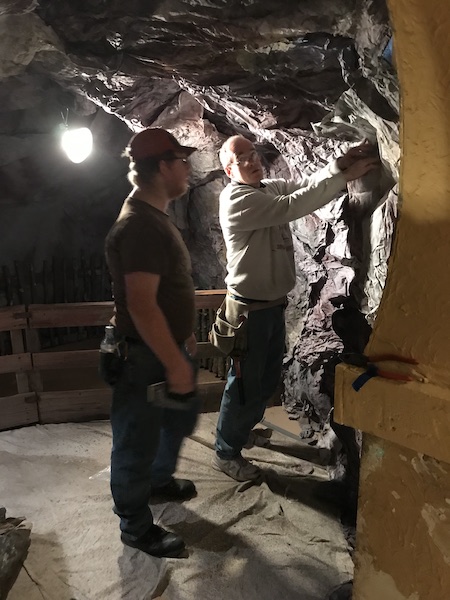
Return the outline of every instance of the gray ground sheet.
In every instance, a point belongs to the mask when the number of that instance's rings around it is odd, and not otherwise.
[[[31,544],[27,560],[7,600],[325,600],[332,589],[352,576],[353,566],[335,509],[315,498],[314,490],[328,477],[316,449],[274,432],[269,449],[256,447],[243,452],[264,470],[264,480],[258,485],[236,482],[211,468],[216,414],[203,414],[194,435],[183,446],[178,468],[179,476],[195,480],[198,496],[185,503],[152,503],[156,522],[184,537],[188,551],[185,559],[156,559],[121,544],[117,517],[113,514],[107,470],[111,445],[111,432],[109,422],[36,426],[0,433],[0,505],[5,506],[9,516],[25,516],[32,525]]]

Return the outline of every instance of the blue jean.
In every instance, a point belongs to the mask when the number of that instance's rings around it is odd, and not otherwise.
[[[188,410],[173,410],[154,406],[147,402],[147,386],[165,379],[164,367],[149,348],[143,344],[131,342],[128,346],[127,357],[118,381],[114,387],[111,411],[111,421],[113,440],[111,459],[111,490],[114,502],[114,511],[120,518],[120,530],[132,539],[136,539],[145,533],[153,523],[153,517],[149,505],[152,486],[159,487],[170,482],[175,471],[179,452],[183,439],[193,432],[197,419],[198,405]]]
[[[280,380],[282,363],[285,347],[285,333],[284,304],[269,308],[250,312],[248,318],[248,351],[245,359],[241,360],[241,372],[244,395],[244,404],[241,400],[235,366],[233,362],[229,371],[226,385],[222,398],[216,433],[216,454],[223,459],[232,459],[238,457],[249,436],[251,430],[263,418],[267,401],[275,392]]]

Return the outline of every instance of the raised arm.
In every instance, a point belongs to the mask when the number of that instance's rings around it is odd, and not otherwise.
[[[269,183],[265,191],[246,186],[232,191],[230,199],[226,201],[221,213],[221,222],[226,226],[231,227],[235,230],[247,231],[285,224],[306,215],[323,206],[335,197],[337,193],[345,187],[346,181],[344,176],[340,173],[327,179],[317,182],[309,180],[303,180],[304,186],[290,192],[294,186],[287,187],[285,182],[281,180],[276,180]]]
[[[232,228],[236,231],[247,231],[285,224],[311,213],[328,203],[346,186],[347,182],[359,178],[379,165],[379,160],[375,158],[364,158],[355,162],[342,172],[336,167],[336,174],[328,166],[314,175],[304,178],[300,183],[272,180],[268,185],[268,189],[264,190],[245,186],[240,186],[233,189],[229,198],[221,206],[221,221],[224,226]]]

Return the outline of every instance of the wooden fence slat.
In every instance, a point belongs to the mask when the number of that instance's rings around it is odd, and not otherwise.
[[[0,430],[4,430],[26,425],[36,424],[39,420],[37,405],[37,396],[32,392],[27,394],[21,394],[5,397],[0,397]]]
[[[26,347],[28,351],[32,353],[32,358],[33,368],[28,374],[30,389],[39,392],[43,390],[43,384],[40,372],[34,366],[34,357],[41,349],[40,339],[38,330],[29,328],[25,330]]]
[[[197,353],[196,358],[199,359],[218,357],[224,358],[223,354],[209,342],[197,342]]]
[[[82,302],[80,303],[63,303],[47,305],[45,304],[33,304],[28,307],[29,319],[29,327],[34,328],[59,327],[86,326],[100,326],[108,323],[113,313],[113,302]],[[196,308],[218,308],[223,300],[225,294],[224,290],[201,290],[196,292]]]
[[[197,387],[197,396],[201,399],[202,405],[200,412],[214,412],[218,411],[220,407],[220,403],[225,385],[225,381],[217,379],[217,381],[200,383]]]
[[[105,388],[70,391],[41,392],[39,395],[39,411],[41,423],[57,423],[101,419],[105,419],[109,416],[112,393],[111,388]]]
[[[82,303],[63,303],[47,305],[43,304],[34,304],[29,306],[28,310],[30,314],[29,322],[31,328],[60,327],[85,326],[99,326],[107,324],[113,313],[113,302],[84,302]]]
[[[215,309],[219,308],[226,294],[226,290],[196,290],[195,295],[196,296],[195,301],[196,309],[205,309],[210,308]]]
[[[0,399],[0,430],[37,422],[50,423],[108,418],[111,398],[111,388],[105,387],[81,390],[44,391],[40,371],[53,370],[97,368],[99,356],[98,350],[81,350],[41,352],[39,329],[61,330],[73,327],[102,327],[108,323],[113,313],[113,302],[79,302],[71,303],[18,305],[0,309],[0,331],[8,331],[11,338],[12,355],[0,356],[0,373],[15,373],[18,394]],[[223,356],[207,341],[207,335],[214,313],[225,297],[225,290],[197,290],[196,295],[196,308],[201,314],[199,326],[198,360],[223,362]],[[199,396],[206,402],[216,402],[220,397],[224,384],[221,380],[205,384],[200,382],[198,389]],[[31,272],[30,284],[34,295],[35,283]],[[101,329],[95,331],[95,335],[100,333]],[[21,278],[22,286],[25,279]]]
[[[112,389],[105,388],[70,391],[40,392],[39,397],[39,414],[41,423],[56,423],[80,421],[109,418]],[[218,409],[224,386],[224,381],[217,380],[216,382],[199,383],[197,390],[198,395],[204,405],[203,410],[207,412]]]
[[[11,330],[10,334],[11,336],[11,342],[12,350],[13,354],[19,354],[24,353],[24,349],[25,350],[22,332],[21,330]],[[16,378],[17,390],[19,394],[24,393],[30,392],[31,390],[29,383],[28,375],[26,373],[16,372]]]
[[[32,370],[32,364],[31,353],[22,353],[18,354],[0,356],[0,374],[9,373],[21,373]]]
[[[7,331],[21,329],[25,329],[27,326],[27,314],[25,305],[17,305],[15,306],[0,308],[0,331]]]
[[[99,361],[99,349],[90,349],[92,350],[61,351],[33,353],[32,357],[33,361],[33,365],[35,369],[49,370],[53,369],[70,368],[97,368]],[[197,357],[198,359],[216,356],[223,357],[223,354],[208,342],[199,342],[197,345]],[[1,360],[0,356],[0,372],[12,372],[10,371],[2,371]]]
[[[35,369],[48,370],[66,368],[88,368],[97,367],[99,362],[99,349],[92,349],[88,350],[42,352],[33,354],[33,364]]]

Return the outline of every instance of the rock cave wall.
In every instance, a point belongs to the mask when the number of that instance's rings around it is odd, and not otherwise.
[[[15,260],[34,261],[36,267],[56,253],[70,257],[81,251],[101,254],[104,237],[130,187],[125,179],[127,164],[119,157],[132,132],[149,125],[170,128],[182,140],[200,149],[192,158],[192,185],[188,196],[173,204],[172,217],[185,237],[193,259],[195,282],[199,288],[223,288],[225,255],[217,214],[219,193],[226,183],[216,153],[226,136],[240,132],[254,140],[270,176],[292,177],[315,169],[365,137],[377,143],[383,167],[349,187],[349,191],[319,211],[292,224],[298,275],[287,309],[288,339],[285,363],[285,406],[293,416],[308,415],[312,431],[320,432],[328,418],[333,399],[334,367],[342,350],[360,352],[364,347],[382,295],[397,214],[398,142],[398,85],[395,70],[384,51],[392,35],[386,6],[383,0],[350,0],[305,2],[173,0],[156,2],[84,0],[75,4],[66,0],[0,2],[0,141],[1,218],[0,223],[0,251],[2,265]],[[70,122],[88,124],[94,133],[95,153],[85,164],[72,166],[61,156],[57,140],[64,113]]]

